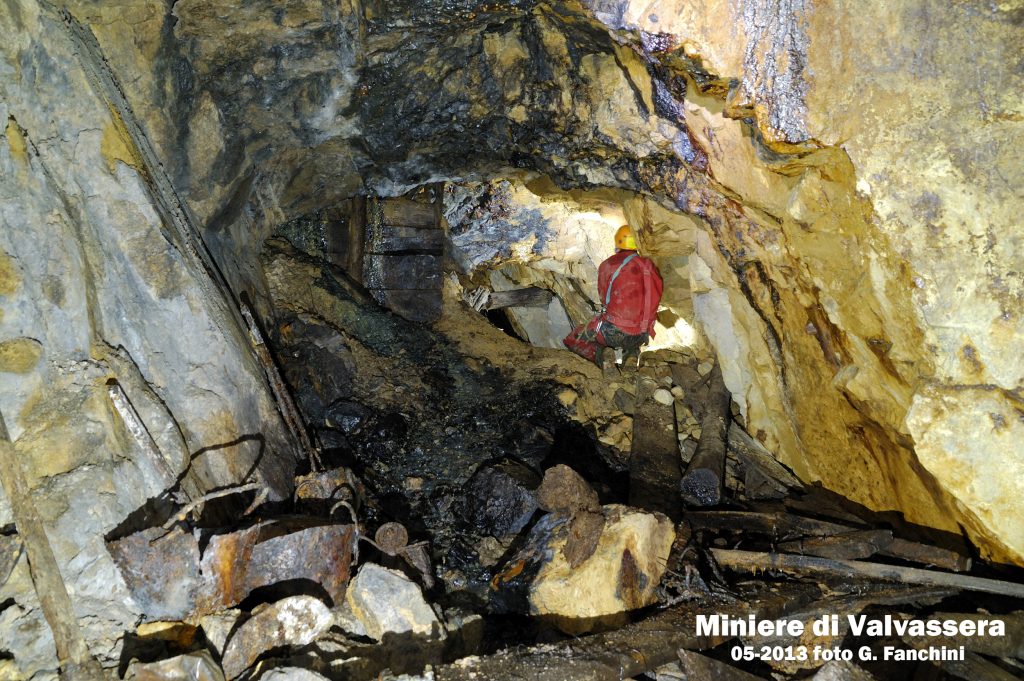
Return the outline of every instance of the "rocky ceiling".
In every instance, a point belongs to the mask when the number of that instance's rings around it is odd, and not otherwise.
[[[1018,510],[1024,475],[1021,343],[1023,281],[1019,229],[1024,179],[1016,152],[1024,122],[1021,5],[935,2],[831,4],[793,0],[482,2],[147,0],[53,4],[26,0],[4,4],[3,86],[5,222],[19,228],[0,233],[0,294],[36,301],[1,320],[6,336],[41,340],[52,362],[67,356],[96,362],[98,344],[126,347],[165,405],[181,417],[197,414],[188,442],[228,441],[246,429],[241,415],[273,412],[264,395],[237,405],[238,377],[259,373],[242,360],[227,380],[214,359],[195,364],[224,333],[214,321],[224,315],[141,231],[174,215],[200,226],[231,289],[262,295],[258,251],[275,225],[358,193],[395,195],[429,182],[549,177],[543,196],[555,201],[564,189],[614,188],[647,249],[663,262],[685,255],[695,318],[722,361],[728,386],[746,414],[749,429],[799,473],[875,509],[900,511],[912,522],[966,534],[990,557],[1024,564],[1024,529]],[[132,310],[145,319],[144,297],[117,293],[117,279],[201,318],[190,342],[169,359],[162,342],[125,322]],[[41,352],[23,344],[0,352],[5,370],[20,376],[0,398],[15,436],[48,423],[29,407],[46,376],[32,374]],[[45,263],[32,249],[45,229],[54,244]],[[44,270],[39,291],[18,284],[32,268]],[[87,282],[81,293],[58,286],[62,276]],[[97,302],[109,297],[119,312],[97,315]],[[74,324],[38,326],[55,315],[70,316]],[[171,191],[184,199],[177,209],[158,199]],[[107,237],[131,256],[101,251]],[[199,402],[179,379],[218,404]],[[167,330],[177,323],[170,317],[148,323]]]

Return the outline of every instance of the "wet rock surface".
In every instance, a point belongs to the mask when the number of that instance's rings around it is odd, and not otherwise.
[[[466,505],[470,521],[484,532],[496,537],[504,537],[517,534],[531,519],[538,506],[536,490],[540,480],[536,473],[524,465],[511,460],[505,460],[492,465],[482,466],[466,484]]]

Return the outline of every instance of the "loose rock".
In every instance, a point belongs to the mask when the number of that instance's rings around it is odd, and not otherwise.
[[[500,538],[518,533],[530,520],[537,508],[536,490],[540,481],[536,473],[520,463],[507,459],[491,465],[487,465],[478,470],[467,484],[467,515],[476,528],[483,532]]]
[[[551,617],[560,628],[571,633],[582,633],[596,626],[617,622],[625,612],[652,604],[655,590],[663,575],[675,534],[671,521],[663,515],[647,513],[621,505],[603,506],[604,526],[593,554],[577,566],[572,568],[562,549],[570,538],[570,522],[566,517],[553,514],[545,517],[532,530],[526,546],[509,564],[505,571],[496,578],[494,584],[499,589],[517,574],[529,572],[524,566],[540,564],[527,590],[530,614]]]
[[[146,663],[132,662],[125,673],[125,681],[224,681],[225,676],[207,651],[202,651],[178,656],[156,662]]]
[[[658,388],[653,394],[654,399],[661,404],[666,405],[671,405],[674,401],[673,394],[668,390],[664,388]]]
[[[225,646],[233,628],[242,614],[240,610],[232,609],[205,616],[200,619],[200,625],[207,640],[217,654],[223,656]]]
[[[544,511],[559,513],[573,513],[578,510],[598,511],[600,507],[598,496],[585,480],[578,473],[567,466],[561,464],[548,469],[537,493],[539,505]]]
[[[386,634],[408,632],[429,637],[444,636],[444,629],[433,610],[424,598],[418,586],[401,573],[373,563],[366,563],[350,583],[345,599],[354,616],[362,623],[368,636],[376,640],[382,640]]]
[[[334,618],[325,604],[312,596],[292,596],[255,611],[250,619],[240,626],[227,643],[222,662],[226,678],[232,679],[244,672],[265,651],[283,646],[300,646],[309,644],[333,625]]]

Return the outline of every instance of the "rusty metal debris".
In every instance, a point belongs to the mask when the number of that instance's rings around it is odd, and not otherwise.
[[[402,523],[390,522],[380,526],[376,532],[372,544],[382,552],[388,555],[400,557],[408,564],[419,572],[427,589],[432,588],[435,582],[426,541],[417,542],[410,545],[408,532]]]
[[[108,550],[116,563],[134,599],[149,619],[181,620],[187,617],[194,608],[196,594],[200,587],[199,561],[200,557],[198,542],[193,534],[177,528],[168,533],[158,528],[150,528],[107,544]]]
[[[393,522],[389,522],[380,526],[376,532],[374,538],[376,544],[380,550],[389,555],[394,556],[398,555],[407,546],[409,537],[407,530],[401,523]]]
[[[149,619],[183,619],[213,613],[237,604],[258,588],[296,579],[311,580],[321,585],[334,601],[341,600],[350,575],[356,532],[354,525],[325,524],[321,518],[293,517],[284,520],[263,522],[234,532],[211,535],[200,558],[198,538],[177,528],[168,534],[154,527],[109,543],[108,548],[134,597],[141,604]]]
[[[187,504],[164,523],[163,528],[168,529],[176,523],[185,520],[190,513],[206,502],[214,499],[254,490],[261,490],[264,486],[260,483],[245,483],[247,484],[238,485],[211,492]]]
[[[315,472],[296,478],[296,483],[294,495],[296,502],[304,502],[319,501],[335,503],[343,500],[349,502],[352,506],[358,508],[360,499],[363,495],[362,484],[350,469],[343,467],[332,468],[332,469]]]

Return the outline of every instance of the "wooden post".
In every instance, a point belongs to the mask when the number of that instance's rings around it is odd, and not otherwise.
[[[725,465],[731,396],[724,383],[720,367],[717,362],[712,369],[706,407],[707,411],[701,423],[701,438],[680,485],[683,497],[688,503],[698,506],[714,506],[721,502],[724,489]]]
[[[344,267],[352,279],[361,284],[363,280],[363,260],[366,226],[366,215],[367,203],[365,197],[358,196],[352,199],[352,207],[348,226],[347,259]]]
[[[103,681],[101,666],[91,655],[81,635],[71,601],[44,529],[43,523],[34,504],[19,461],[5,425],[2,414],[0,414],[0,479],[11,507],[17,530],[22,539],[28,557],[32,579],[43,614],[52,632],[62,678],[78,681]]]

